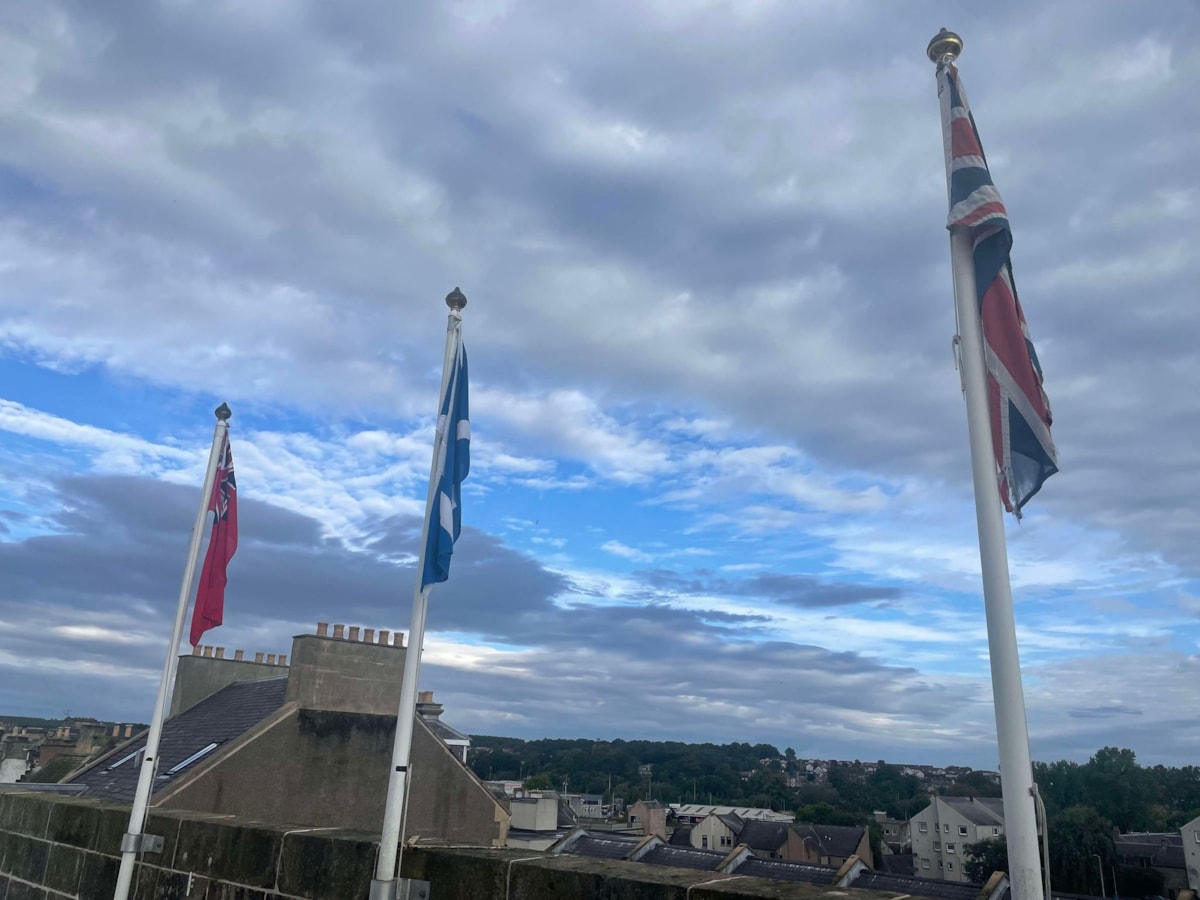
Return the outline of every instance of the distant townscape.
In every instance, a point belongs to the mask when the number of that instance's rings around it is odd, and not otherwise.
[[[811,758],[769,745],[469,737],[442,720],[443,706],[423,691],[418,707],[418,761],[430,777],[414,799],[427,837],[572,855],[588,855],[795,880],[883,888],[885,878],[929,879],[976,890],[1006,866],[1000,773],[970,767]],[[254,655],[203,646],[181,660],[154,795],[155,806],[246,816],[271,804],[278,822],[351,828],[362,825],[363,809],[379,802],[369,778],[389,747],[390,716],[405,650],[403,634],[319,624],[315,634],[296,636],[291,653]],[[1050,868],[1057,890],[1097,896],[1174,897],[1196,887],[1200,868],[1200,768],[1140,767],[1132,751],[1105,747],[1085,763],[1036,763],[1034,775],[1049,812]],[[0,784],[123,803],[131,797],[146,726],[71,715],[60,720],[0,718]],[[275,773],[294,788],[267,793],[255,789],[263,765],[257,754],[290,761]],[[311,785],[322,784],[331,792],[360,798],[332,809]]]

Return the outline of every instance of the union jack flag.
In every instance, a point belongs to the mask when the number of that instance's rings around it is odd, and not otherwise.
[[[199,643],[204,632],[222,624],[227,565],[236,552],[238,541],[237,506],[237,491],[230,443],[227,431],[223,438],[209,508],[214,514],[211,536],[201,573],[190,631],[190,643],[194,646]]]
[[[945,147],[950,204],[948,228],[967,228],[972,238],[976,285],[985,349],[989,409],[999,493],[1006,509],[1020,518],[1022,508],[1057,470],[1057,453],[1050,433],[1052,418],[1049,401],[1043,389],[1042,372],[1017,295],[1010,259],[1012,235],[1005,207],[992,180],[969,105],[955,66],[948,64],[938,68],[938,90],[944,123]]]

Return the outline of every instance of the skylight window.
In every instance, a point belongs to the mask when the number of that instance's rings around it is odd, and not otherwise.
[[[211,743],[185,759],[168,770],[167,775],[172,775],[176,774],[195,762],[213,751],[218,745],[218,743]]]
[[[119,767],[130,760],[133,759],[144,752],[145,748],[142,747],[127,755],[111,765],[107,767],[107,771],[111,771]]]

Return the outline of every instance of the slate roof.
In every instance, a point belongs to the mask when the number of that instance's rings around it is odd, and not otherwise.
[[[851,887],[936,900],[977,900],[982,890],[981,885],[950,882],[908,875],[894,875],[865,870],[858,875]],[[750,856],[741,862],[731,874],[742,876],[753,876],[782,881],[820,885],[832,885],[839,870],[837,866],[826,866]],[[729,853],[666,844],[659,844],[639,858],[639,863],[714,872]],[[634,846],[627,836],[585,834],[561,852],[569,854],[623,858]],[[998,900],[1006,900],[1008,893],[1006,888]],[[1062,900],[1077,900],[1065,896]]]
[[[777,851],[787,843],[789,826],[785,823],[780,823],[755,820],[745,822],[738,836],[738,841],[754,850]]]
[[[287,680],[285,676],[261,681],[234,683],[164,723],[160,739],[158,773],[151,795],[170,784],[174,778],[168,771],[211,744],[222,745],[242,735],[282,706],[286,699]],[[70,784],[87,786],[86,797],[131,804],[138,781],[141,757],[131,758],[132,754],[144,749],[147,736],[143,733],[69,780]]]
[[[707,871],[715,871],[728,854],[719,852],[669,845],[662,845],[656,847],[640,858],[640,862],[648,864]]]
[[[670,836],[668,843],[675,846],[691,846],[691,833],[694,826],[686,825],[681,825],[676,827]]]
[[[744,820],[735,813],[719,813],[715,815],[726,827],[736,835],[740,832],[744,825]]]
[[[753,856],[746,858],[731,874],[761,877],[785,881],[820,885],[832,885],[839,867],[814,865],[789,861],[765,859]]]
[[[914,870],[914,854],[892,854],[882,855],[878,861],[880,870],[885,874],[902,875],[912,875]]]
[[[1169,833],[1136,833],[1114,835],[1114,844],[1117,853],[1127,860],[1148,860],[1150,867],[1184,869],[1186,866],[1181,832]]]
[[[570,852],[575,855],[599,858],[614,859],[624,859],[639,843],[639,839],[610,835],[602,835],[589,833],[575,841],[571,847]]]
[[[978,884],[952,882],[911,876],[888,875],[867,870],[860,874],[849,887],[893,893],[908,894],[938,900],[977,900],[983,886]]]
[[[940,799],[973,824],[978,825],[1004,826],[1003,802],[1001,798],[978,798],[954,796],[945,796]]]
[[[820,855],[845,859],[855,854],[864,834],[864,828],[860,826],[840,826],[806,823],[789,826],[803,840],[815,843],[819,850]]]
[[[422,716],[422,720],[432,733],[444,742],[448,744],[453,741],[464,742],[470,743],[469,737],[451,726],[440,720],[440,718]]]

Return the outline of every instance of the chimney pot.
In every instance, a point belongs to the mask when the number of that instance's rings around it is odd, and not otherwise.
[[[351,626],[349,629],[348,640],[355,642],[359,641],[360,626]]]
[[[277,659],[277,664],[281,666],[287,666],[287,656],[284,654],[280,654]]]
[[[380,630],[378,634],[378,643],[384,645],[389,644],[390,630]]]
[[[128,738],[132,736],[132,724],[126,724],[124,728],[124,736]]]
[[[276,656],[273,652],[266,655],[266,663],[269,665],[274,665],[275,663]]]
[[[337,639],[342,639],[344,636],[345,628],[345,624],[334,624],[333,629],[333,637]]]
[[[317,636],[328,636],[329,624],[324,622],[318,622],[316,632]]]
[[[393,637],[393,645],[396,647],[404,647],[404,638],[405,636],[403,632],[396,632]]]
[[[112,736],[115,737],[119,736],[120,730],[120,724],[114,724],[112,730]]]
[[[208,645],[203,645],[203,657],[211,657],[213,648]]]
[[[375,639],[375,629],[371,628],[366,628],[363,633],[363,642],[368,643],[374,643]]]
[[[264,652],[256,652],[255,655],[255,660],[254,658],[255,663],[262,663],[264,658]]]
[[[236,649],[234,655],[234,661],[242,661],[244,657],[244,649]]]
[[[420,691],[418,694],[418,702],[423,703],[430,703],[433,699],[433,691]]]
[[[193,645],[191,652],[193,656],[197,656],[201,655],[201,649],[199,645]]]
[[[220,659],[224,659],[225,647],[215,647],[215,658]]]

